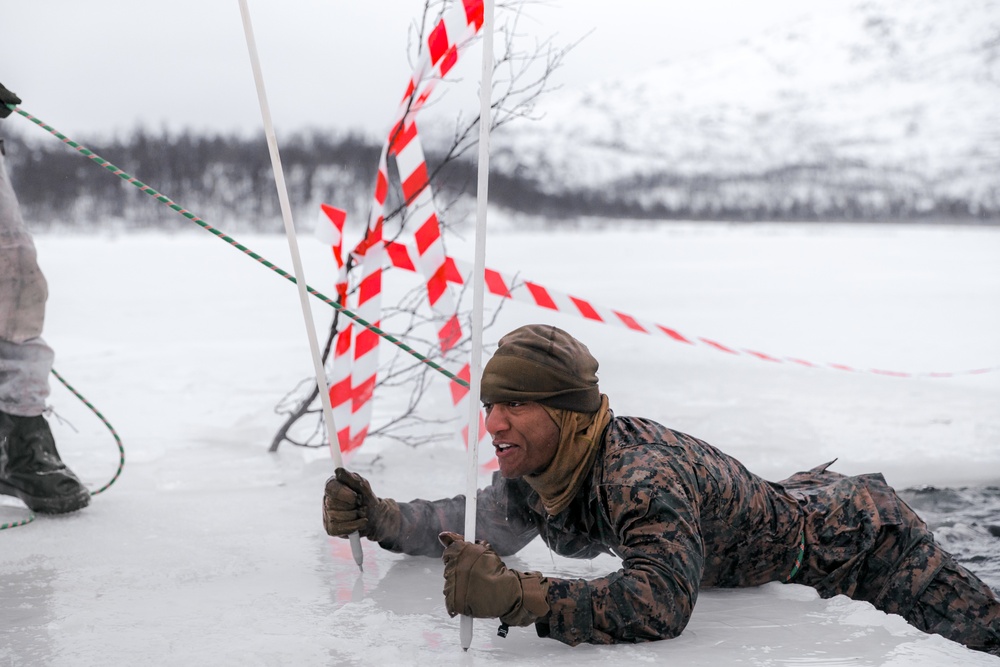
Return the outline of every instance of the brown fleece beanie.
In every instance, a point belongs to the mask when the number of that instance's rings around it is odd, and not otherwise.
[[[512,401],[541,403],[547,406],[578,412],[595,412],[601,407],[601,398],[597,377],[598,363],[586,346],[561,329],[550,325],[534,325],[520,327],[500,339],[497,350],[484,368],[481,384],[481,400],[485,403],[496,403]]]

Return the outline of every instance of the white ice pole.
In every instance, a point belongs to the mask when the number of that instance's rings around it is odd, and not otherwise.
[[[469,418],[467,460],[467,475],[465,519],[465,540],[475,541],[478,480],[478,455],[480,404],[480,385],[482,373],[482,354],[484,284],[489,168],[489,141],[491,118],[494,7],[493,0],[484,0],[484,11],[482,68],[481,73],[476,234],[473,280],[472,345],[470,369]],[[462,649],[467,651],[471,645],[473,629],[473,617],[462,615],[460,631]]]
[[[339,442],[328,391],[325,372],[320,352],[306,286],[306,282],[300,258],[288,195],[268,104],[249,12],[246,0],[239,0],[245,35],[252,67],[282,214],[283,221],[290,252],[304,320],[314,366],[315,375],[332,456],[336,467],[343,465]],[[357,565],[363,569],[363,555],[359,535],[356,531],[350,537],[352,552]]]

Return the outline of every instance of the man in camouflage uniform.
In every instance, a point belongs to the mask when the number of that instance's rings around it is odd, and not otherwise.
[[[614,416],[597,384],[597,362],[584,345],[554,326],[530,325],[505,335],[483,373],[482,397],[500,468],[490,486],[477,492],[477,542],[466,542],[458,533],[464,524],[464,497],[404,503],[376,497],[365,479],[339,468],[326,485],[323,520],[328,534],[344,536],[356,531],[391,551],[443,557],[447,612],[500,620],[505,625],[535,625],[537,633],[569,644],[631,642],[673,638],[685,629],[701,587],[745,587],[788,580],[813,587],[824,597],[843,594],[902,616],[921,630],[942,635],[976,649],[1000,655],[1000,599],[935,543],[924,522],[896,495],[880,474],[847,477],[820,466],[778,483],[765,481],[711,445],[646,419]],[[564,579],[506,569],[500,557],[518,551],[538,535],[558,554],[583,559],[611,552],[622,559],[622,570],[594,580]]]

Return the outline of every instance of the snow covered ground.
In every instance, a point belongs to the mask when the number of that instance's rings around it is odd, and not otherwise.
[[[123,438],[128,460],[122,478],[82,512],[0,532],[0,665],[263,665],[488,664],[571,665],[657,663],[680,665],[999,665],[999,660],[920,632],[872,607],[842,598],[821,601],[811,589],[794,585],[702,593],[689,628],[677,640],[632,646],[570,648],[520,628],[500,640],[494,622],[477,621],[471,651],[459,649],[458,623],[443,612],[439,561],[388,554],[366,542],[364,572],[359,574],[345,542],[324,536],[319,512],[323,482],[333,469],[328,451],[283,447],[274,455],[266,450],[281,420],[273,406],[312,370],[295,287],[196,228],[189,235],[47,235],[36,240],[51,292],[46,336],[57,350],[56,368],[107,416]],[[896,226],[670,224],[550,232],[507,226],[488,240],[487,264],[693,336],[782,356],[907,372],[953,371],[1000,366],[1000,229]],[[707,440],[773,480],[839,456],[835,469],[848,474],[882,470],[896,487],[1000,484],[1000,372],[947,378],[900,378],[764,362],[510,303],[486,337],[491,342],[515,326],[537,320],[559,324],[587,343],[601,363],[601,384],[617,413],[645,415]],[[371,441],[347,462],[370,478],[376,493],[401,499],[452,495],[464,491],[465,452],[456,441],[416,448]],[[100,423],[62,387],[54,385],[51,419],[62,454],[92,488],[107,482],[118,464],[114,442]],[[559,575],[598,576],[618,567],[613,558],[581,563],[554,556],[537,540],[508,564]],[[300,240],[309,284],[332,294],[328,248]],[[239,237],[240,241],[291,271],[283,237]],[[0,524],[26,517],[24,507],[10,499],[0,504]],[[316,301],[314,312],[321,329],[329,323],[329,308]],[[387,414],[397,398],[379,396],[378,415]],[[471,247],[452,243],[452,253],[471,260]],[[430,388],[448,405],[444,379]]]

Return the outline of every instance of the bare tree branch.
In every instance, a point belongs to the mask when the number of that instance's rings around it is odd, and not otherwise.
[[[525,5],[538,4],[529,0],[516,0],[496,4],[504,19],[498,30],[503,51],[494,59],[490,125],[491,131],[516,120],[535,118],[535,104],[541,96],[556,89],[550,81],[571,47],[558,49],[551,40],[529,40],[519,29]],[[462,285],[456,295],[457,313],[437,314],[427,304],[425,284],[419,284],[403,294],[396,303],[384,306],[380,327],[443,366],[462,366],[471,353],[471,312],[460,305],[468,301],[468,285]],[[457,417],[437,418],[427,417],[426,400],[435,374],[429,366],[396,348],[380,366],[376,390],[407,390],[405,405],[370,430],[367,437],[385,438],[412,447],[453,439]],[[477,145],[480,117],[465,119],[460,113],[456,120],[452,138],[429,173],[444,244],[458,225],[455,205],[460,198],[474,192],[474,184],[466,183],[446,196],[438,185],[445,170]],[[281,442],[310,447],[323,446],[323,424],[316,386],[304,393],[305,380],[284,398],[275,411],[288,416],[273,440],[270,451],[276,451]],[[383,234],[387,240],[397,240],[410,230],[411,211],[392,161],[389,165],[390,192],[386,202],[391,210],[383,217]],[[421,58],[428,31],[452,4],[445,0],[425,0],[421,17],[409,27],[407,52],[412,68]],[[459,315],[465,334],[446,354],[441,351],[436,335],[451,315]],[[335,315],[322,357],[327,364],[340,319]],[[351,252],[346,260],[348,279],[356,278],[357,259]],[[503,300],[488,314],[485,329],[495,324],[503,305]],[[390,131],[390,146],[404,129],[402,122]],[[403,110],[403,118],[415,102],[415,90]],[[306,435],[292,436],[293,430]],[[356,283],[349,292],[358,290]]]

